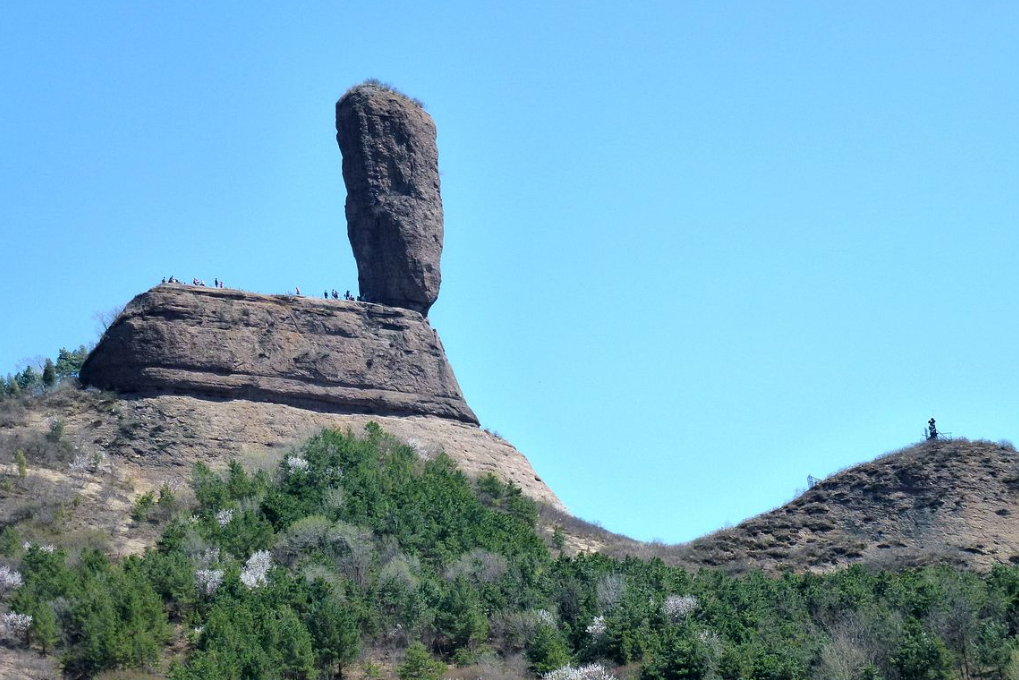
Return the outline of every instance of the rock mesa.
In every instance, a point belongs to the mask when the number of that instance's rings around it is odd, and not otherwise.
[[[418,312],[366,303],[264,295],[240,291],[162,284],[132,299],[81,368],[82,384],[137,394],[184,394],[274,402],[331,412],[385,415],[429,415],[475,424],[479,421],[464,400],[436,332]]]

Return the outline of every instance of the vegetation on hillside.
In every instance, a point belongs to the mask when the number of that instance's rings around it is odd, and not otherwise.
[[[78,373],[88,354],[88,349],[82,345],[74,350],[60,349],[56,361],[48,358],[39,360],[39,366],[29,363],[22,370],[4,377],[0,376],[0,401],[9,398],[14,398],[27,394],[35,394],[54,387],[61,381],[77,378]]]
[[[136,521],[163,523],[160,543],[142,555],[112,561],[94,549],[69,550],[22,540],[11,526],[0,535],[0,618],[6,644],[58,655],[69,678],[89,677],[116,668],[143,668],[177,680],[338,677],[356,670],[363,677],[397,676],[403,680],[549,674],[550,680],[603,677],[762,679],[822,678],[920,680],[956,677],[1019,677],[1019,569],[1001,566],[984,575],[942,567],[893,572],[854,567],[829,574],[730,575],[714,570],[687,571],[656,560],[616,559],[597,554],[563,555],[538,527],[536,505],[493,475],[470,481],[444,456],[426,461],[371,423],[363,433],[324,431],[284,458],[275,471],[250,473],[235,461],[222,475],[200,464],[192,471],[193,505],[185,509],[169,488],[135,505]]]

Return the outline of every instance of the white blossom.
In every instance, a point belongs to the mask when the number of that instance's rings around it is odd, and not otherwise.
[[[541,609],[536,612],[538,620],[542,623],[550,626],[555,627],[557,623],[554,615],[545,609]]]
[[[225,509],[219,511],[216,515],[216,519],[220,526],[223,527],[227,526],[233,519],[234,513],[232,509]]]
[[[43,544],[39,546],[41,551],[46,553],[51,554],[55,552],[55,546],[51,544]]]
[[[33,543],[29,541],[25,541],[22,545],[22,549],[26,551],[30,550],[33,545]]]
[[[590,664],[577,667],[568,665],[547,673],[542,676],[544,680],[617,680],[600,664]]]
[[[268,571],[272,566],[272,560],[269,551],[257,551],[249,557],[240,575],[240,579],[244,585],[250,589],[256,588],[266,584]]]
[[[92,454],[82,453],[77,454],[69,465],[70,469],[77,472],[85,472],[98,473],[111,471],[112,467],[108,461],[106,451],[100,450]]]
[[[200,569],[195,572],[196,585],[200,591],[209,596],[213,595],[222,583],[224,573],[222,570]]]
[[[16,589],[23,585],[23,579],[20,573],[6,565],[0,567],[0,597],[3,597],[7,593]]]
[[[590,625],[586,628],[586,632],[593,637],[599,637],[605,635],[607,628],[604,616],[599,615],[595,617]]]
[[[698,607],[699,603],[698,599],[694,596],[690,595],[681,596],[677,595],[672,595],[667,597],[663,603],[663,612],[667,618],[674,622],[677,622],[683,619],[691,613]]]
[[[307,460],[303,458],[292,456],[288,456],[286,459],[286,463],[289,469],[290,473],[301,472],[306,472],[309,468],[309,464]]]
[[[2,632],[4,637],[11,639],[21,639],[26,635],[34,618],[30,615],[10,612],[5,614],[0,619],[0,632]]]

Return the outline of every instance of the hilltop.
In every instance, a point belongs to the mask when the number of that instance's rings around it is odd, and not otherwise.
[[[1019,514],[1019,458],[1012,444],[962,440],[925,442],[850,468],[826,478],[789,503],[727,529],[696,540],[677,552],[685,561],[708,566],[744,567],[770,569],[824,570],[855,563],[895,567],[941,562],[981,569],[1019,561],[1019,527],[1010,518]]]

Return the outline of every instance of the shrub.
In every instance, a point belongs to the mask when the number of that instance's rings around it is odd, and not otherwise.
[[[46,435],[46,440],[51,443],[55,444],[60,442],[63,436],[64,430],[64,422],[58,419],[52,422],[49,430]]]
[[[138,522],[143,522],[147,520],[150,512],[155,506],[155,496],[153,492],[149,491],[139,496],[134,503],[131,514],[132,518]]]
[[[20,449],[18,449],[15,454],[15,459],[18,475],[23,481],[27,476],[27,460],[24,451]]]
[[[396,674],[399,680],[440,680],[446,669],[446,665],[433,659],[423,644],[419,642],[414,642],[407,649],[402,663],[397,667]]]

